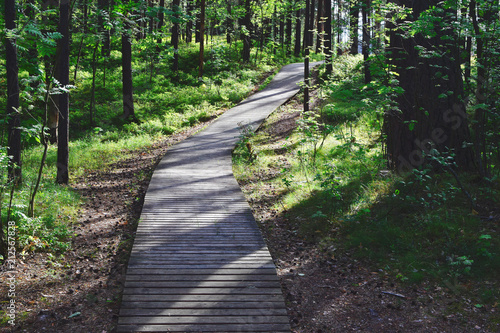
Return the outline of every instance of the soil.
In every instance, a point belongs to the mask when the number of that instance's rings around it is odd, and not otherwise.
[[[1,327],[1,332],[94,332],[99,333],[114,332],[117,322],[127,263],[149,178],[156,165],[171,145],[184,139],[202,128],[206,123],[174,135],[149,149],[134,152],[129,159],[111,165],[105,170],[91,172],[71,185],[86,200],[74,229],[71,249],[62,256],[55,258],[45,253],[34,253],[18,258],[16,296],[16,327]],[[261,201],[250,203],[277,266],[288,310],[293,332],[492,332],[500,330],[499,326],[491,326],[490,316],[497,316],[497,307],[477,308],[452,286],[445,288],[429,284],[408,286],[393,280],[381,270],[369,270],[369,264],[355,260],[347,253],[338,253],[332,248],[324,250],[314,243],[307,243],[297,235],[292,223],[272,209],[273,193],[269,192]],[[282,112],[280,121],[260,127],[276,139],[283,138],[294,129],[300,113]],[[0,298],[3,304],[8,304],[6,274],[5,270],[0,273]],[[242,187],[247,192],[252,184],[248,183]],[[259,177],[273,176],[264,172]]]

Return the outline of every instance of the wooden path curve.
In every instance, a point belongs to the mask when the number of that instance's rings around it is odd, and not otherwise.
[[[198,134],[170,148],[153,174],[147,193],[128,266],[118,325],[119,332],[290,332],[289,321],[274,264],[249,207],[232,173],[231,153],[238,140],[240,123],[257,127],[270,113],[298,92],[299,88],[297,84],[303,77],[303,64],[293,64],[283,67],[266,89],[251,96],[240,104],[224,113],[217,121]]]

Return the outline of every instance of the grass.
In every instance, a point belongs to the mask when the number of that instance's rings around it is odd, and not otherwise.
[[[258,62],[253,56],[250,64],[239,64],[241,45],[234,44],[230,47],[225,44],[222,38],[216,37],[206,48],[204,77],[198,79],[198,44],[182,44],[180,48],[180,69],[177,73],[171,70],[171,49],[165,48],[158,56],[152,57],[144,52],[148,50],[141,41],[134,44],[134,61],[133,66],[135,121],[122,120],[121,71],[121,55],[119,51],[119,40],[113,40],[113,48],[108,59],[98,58],[95,95],[95,107],[92,125],[90,117],[90,98],[92,86],[92,50],[84,48],[70,97],[70,186],[60,186],[55,184],[57,157],[57,146],[49,146],[46,163],[36,200],[34,218],[26,215],[29,199],[36,180],[43,149],[38,142],[40,123],[43,118],[41,105],[34,102],[32,111],[24,113],[23,185],[14,191],[10,218],[16,221],[19,251],[32,251],[63,252],[70,246],[72,230],[83,200],[71,187],[71,183],[90,172],[105,169],[114,162],[127,158],[136,151],[163,140],[169,135],[213,118],[243,99],[257,86],[262,87],[269,82],[278,67],[292,60],[261,53]],[[4,186],[2,218],[7,221],[10,186]],[[76,67],[77,51],[75,44],[72,55],[71,80]],[[93,36],[85,38],[84,46],[93,44]],[[20,78],[27,78],[28,74],[21,67]],[[5,95],[1,95],[0,105],[5,105]],[[74,39],[80,41],[83,36],[75,34]],[[5,87],[5,81],[0,81],[0,86]],[[0,169],[6,172],[6,164]]]
[[[333,68],[347,68],[344,73],[336,74],[327,81],[319,95],[325,99],[319,108],[313,112],[302,114],[297,129],[286,137],[277,138],[264,130],[248,138],[258,157],[250,160],[244,146],[240,145],[234,152],[234,170],[239,180],[252,185],[248,196],[256,201],[274,192],[272,209],[286,216],[300,237],[325,249],[336,248],[335,256],[340,251],[365,262],[374,270],[382,270],[401,281],[415,283],[430,281],[459,288],[469,281],[489,281],[498,287],[498,276],[496,272],[500,271],[500,240],[497,233],[497,220],[473,209],[452,175],[423,168],[407,174],[398,175],[387,172],[380,139],[381,115],[377,105],[381,105],[380,96],[374,91],[361,85],[360,58],[341,57]],[[479,205],[493,209],[499,206],[500,182],[485,183],[477,180],[476,176],[463,173],[459,176]],[[495,304],[500,296],[497,287],[491,292],[481,292],[475,297],[478,304]],[[276,114],[267,121],[271,124],[281,121]],[[285,112],[296,112],[292,109]]]

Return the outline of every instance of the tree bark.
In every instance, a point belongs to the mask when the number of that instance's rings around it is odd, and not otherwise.
[[[310,6],[309,29],[307,30],[309,34],[308,39],[308,44],[312,49],[314,42],[314,37],[313,39],[314,34],[313,32],[315,28],[315,17],[316,7],[315,0],[310,0]]]
[[[318,0],[317,22],[317,33],[316,44],[316,48],[315,52],[318,53],[322,52],[324,44],[324,15],[325,17],[324,8],[324,0]]]
[[[370,68],[368,60],[369,56],[371,40],[370,35],[369,19],[368,18],[370,10],[371,5],[369,0],[363,0],[362,9],[363,37],[362,50],[364,62],[364,80],[365,84],[371,83],[371,75]]]
[[[200,79],[203,75],[204,67],[204,40],[203,35],[204,37],[205,23],[205,8],[206,4],[205,0],[200,0],[200,10],[199,31],[199,36],[200,36],[199,40],[200,44],[199,57],[199,75]]]
[[[186,23],[186,43],[191,43],[192,41],[193,27],[193,23],[192,19],[188,19]],[[193,0],[187,0],[187,2],[186,11],[188,16],[191,16],[193,11]]]
[[[12,156],[11,163],[8,169],[8,175],[10,180],[20,181],[21,175],[21,138],[19,106],[19,91],[18,64],[16,42],[13,38],[6,38],[5,46],[6,50],[6,63],[7,85],[7,107],[6,111],[8,119],[8,147],[7,152],[8,156]],[[14,30],[16,27],[16,11],[15,0],[5,0],[5,25],[7,30]]]
[[[58,139],[57,164],[57,183],[62,184],[68,184],[69,180],[69,95],[66,91],[59,95],[59,112]],[[60,51],[58,64],[59,70],[59,81],[61,86],[67,86],[69,83],[69,64],[70,42],[69,30],[70,14],[70,4],[69,0],[60,0],[60,16],[58,32],[63,36],[59,41],[60,43]]]
[[[245,63],[250,61],[251,41],[251,4],[250,0],[245,0],[245,13],[243,25],[244,25],[247,31],[243,37],[243,42],[242,59]]]
[[[324,0],[325,2],[324,9],[325,7],[325,15],[326,19],[325,24],[325,39],[324,43],[325,51],[326,73],[331,74],[333,69],[332,64],[332,21],[331,0]]]
[[[163,12],[165,5],[165,0],[160,0],[159,5],[160,10],[158,16],[158,29],[157,27],[158,32],[157,45],[158,43],[157,50],[158,54],[161,50],[160,48],[163,42],[162,37],[161,37],[163,32],[162,31],[164,23],[164,12]]]
[[[359,18],[360,8],[358,3],[356,2],[359,0],[351,0],[350,15],[350,32],[352,44],[351,45],[350,52],[353,56],[354,55],[358,54],[359,42],[359,35],[358,31],[359,23]]]
[[[405,38],[402,31],[391,32],[389,49],[392,55],[392,63],[396,69],[399,86],[405,91],[395,98],[399,110],[392,109],[386,113],[385,131],[387,139],[388,164],[390,168],[403,172],[419,167],[430,162],[424,155],[430,154],[432,148],[446,155],[449,149],[454,152],[456,164],[466,170],[473,166],[473,155],[471,149],[464,146],[464,142],[470,142],[470,137],[467,116],[463,99],[463,82],[461,73],[458,43],[457,38],[442,38],[453,37],[453,32],[447,29],[449,22],[445,22],[441,27],[438,23],[433,29],[434,37],[430,38],[417,33],[412,39]],[[439,6],[437,0],[416,1],[406,0],[402,3],[413,10],[413,17],[407,20],[416,20],[421,13],[434,5]],[[417,47],[438,52],[439,57],[422,56]]]
[[[180,4],[180,0],[173,0],[172,5],[172,11],[174,12],[173,19],[173,24],[171,41],[174,49],[174,53],[172,69],[174,72],[178,71],[179,65],[179,33],[180,31],[179,26]]]
[[[291,54],[292,48],[292,12],[288,10],[287,9],[286,18],[286,54],[289,55]]]
[[[310,15],[310,4],[311,4],[310,0],[306,0],[305,14],[305,25],[306,29],[304,33],[304,92],[304,97],[303,108],[305,112],[309,111],[309,62],[310,44],[309,46],[310,40],[310,34],[309,32],[311,16]]]
[[[295,41],[294,52],[294,56],[299,57],[301,52],[301,27],[300,10],[296,10],[295,19]]]
[[[132,120],[135,116],[133,97],[132,63],[131,38],[129,34],[130,27],[126,23],[125,30],[122,34],[122,64],[123,104],[123,118],[126,119],[131,118]]]
[[[201,30],[201,13],[197,13],[196,17],[195,28],[195,42],[198,43],[199,43],[202,38],[203,40],[203,32],[199,31]],[[201,9],[202,4],[201,3],[202,1],[206,1],[204,0],[196,0],[196,7]],[[203,4],[203,7],[205,7],[205,4]]]

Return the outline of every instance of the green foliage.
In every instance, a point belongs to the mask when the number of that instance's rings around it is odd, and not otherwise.
[[[250,139],[251,144],[258,147],[258,159],[251,163],[235,158],[235,172],[243,183],[251,182],[267,168],[270,175],[252,186],[252,192],[247,194],[255,202],[267,199],[269,189],[277,193],[273,209],[286,215],[294,231],[308,241],[320,242],[324,248],[337,248],[336,253],[344,251],[365,262],[375,270],[380,269],[401,282],[412,283],[433,280],[445,283],[461,283],[469,279],[495,279],[495,274],[500,268],[500,239],[495,236],[496,222],[483,216],[471,207],[467,193],[477,202],[486,201],[499,205],[500,185],[495,181],[488,183],[477,183],[474,178],[465,174],[459,174],[457,179],[451,170],[454,166],[452,152],[429,151],[428,158],[431,164],[404,175],[396,175],[386,170],[380,142],[381,136],[380,102],[385,99],[373,85],[363,88],[358,66],[352,65],[352,74],[346,73],[325,83],[321,95],[326,98],[319,110],[303,114],[296,132],[278,142],[262,133]],[[496,296],[486,295],[479,302],[494,302]],[[361,110],[353,116],[351,110],[353,104]],[[323,142],[322,130],[330,129]],[[341,63],[355,60],[337,59]]]

